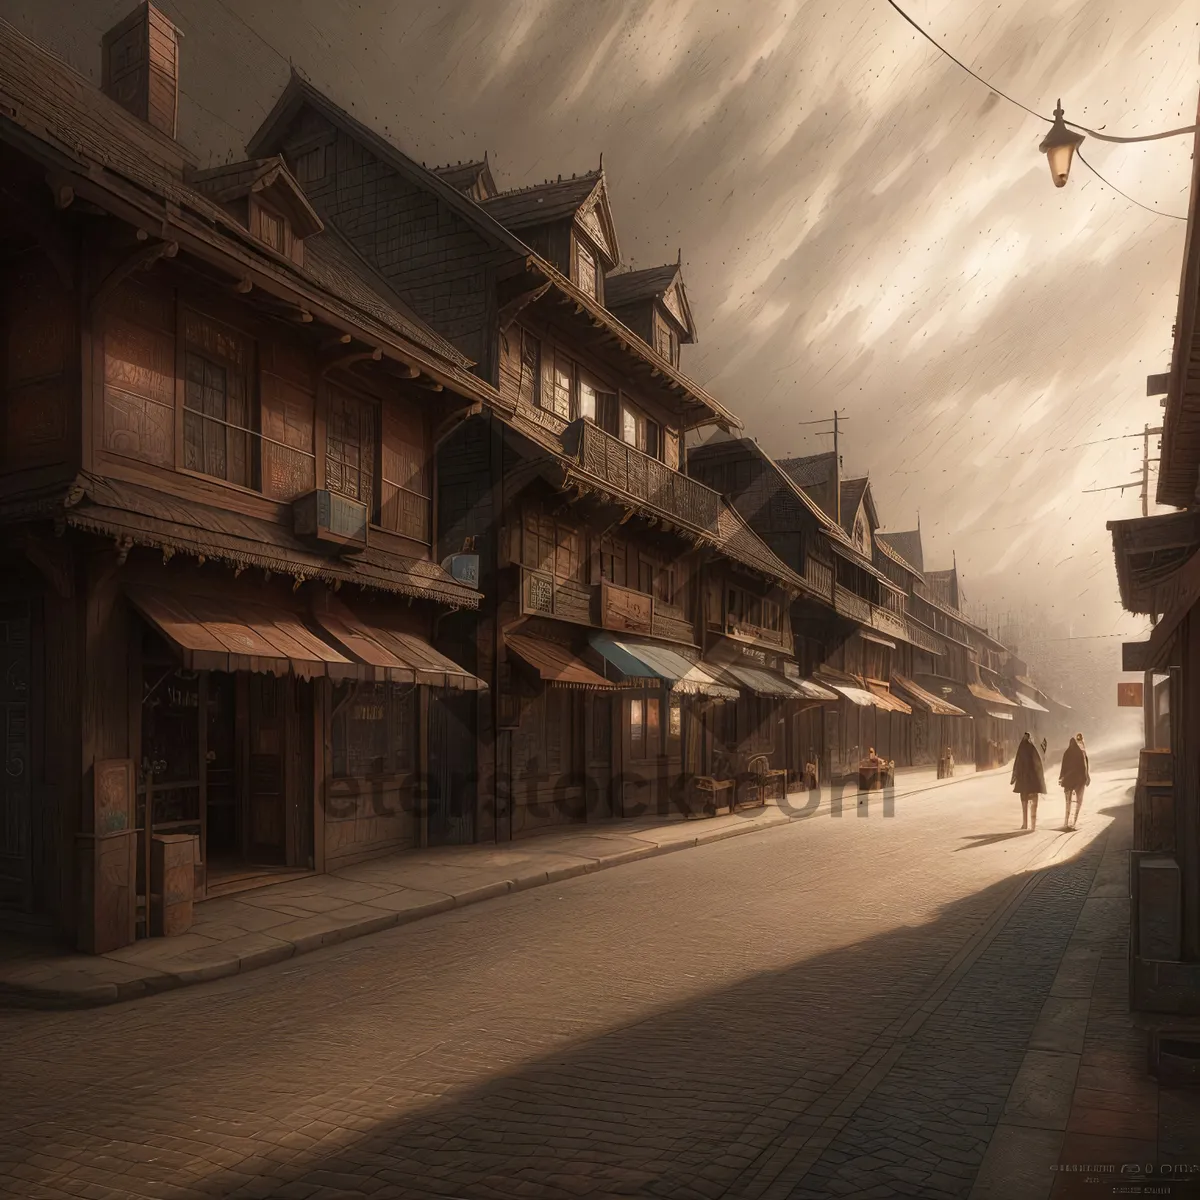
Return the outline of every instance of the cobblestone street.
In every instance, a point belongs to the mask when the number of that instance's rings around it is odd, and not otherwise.
[[[0,1121],[0,1192],[17,1197],[671,1197],[967,1197],[1103,858],[1114,818],[1126,821],[1133,770],[1098,772],[1077,834],[1062,834],[1058,797],[1044,800],[1038,832],[1019,834],[1019,804],[999,774],[900,799],[894,818],[844,811],[500,898],[254,972],[99,1010],[0,1013],[4,1105]]]

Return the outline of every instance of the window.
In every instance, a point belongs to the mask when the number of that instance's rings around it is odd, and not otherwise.
[[[590,296],[597,297],[598,293],[597,288],[598,276],[594,257],[588,248],[580,241],[576,240],[576,285]]]
[[[654,595],[658,600],[671,605],[675,604],[675,581],[674,568],[670,566],[660,567],[656,573],[654,583]]]
[[[627,550],[625,544],[619,539],[606,535],[601,540],[600,567],[601,577],[618,586],[625,586],[627,581]]]
[[[777,603],[769,600],[764,600],[762,606],[762,624],[764,628],[777,632],[780,630],[781,608]]]
[[[281,253],[285,252],[286,240],[284,219],[266,208],[259,208],[259,216],[260,236],[264,243]]]
[[[617,409],[617,398],[615,393],[606,390],[600,382],[583,371],[578,372],[578,416],[594,422],[609,433],[615,433],[615,416]]]
[[[537,512],[527,510],[524,515],[522,561],[526,566],[554,574],[559,578],[581,581],[583,572],[582,535],[578,530]]]
[[[332,722],[332,773],[337,779],[411,772],[416,769],[416,688],[411,685],[380,684],[368,685],[351,683],[341,684],[334,692],[334,714]]]
[[[543,360],[542,382],[540,401],[541,407],[568,421],[571,416],[572,388],[574,369],[574,363],[560,351],[552,351],[548,349]]]
[[[668,735],[671,740],[678,740],[681,736],[682,724],[681,701],[677,694],[671,694],[669,702],[669,714]]]
[[[621,438],[628,444],[653,457],[659,457],[659,425],[631,406],[624,405],[622,411],[622,419]]]
[[[652,561],[639,556],[638,571],[638,590],[648,595],[652,595],[654,590],[655,565]]]
[[[377,420],[375,404],[331,385],[328,392],[328,413],[326,437],[326,489],[366,505],[369,517],[374,517],[375,486],[374,481],[377,446]]]
[[[427,469],[425,424],[421,412],[393,398],[382,412],[382,440],[380,464],[380,493],[378,522],[381,527],[428,545],[431,534],[431,472]]]
[[[248,380],[250,352],[245,340],[232,331],[197,314],[186,311],[184,321],[185,344],[184,367],[184,468],[246,487],[254,487],[253,450],[255,432],[251,423]]]
[[[654,348],[656,352],[674,366],[678,365],[678,344],[676,336],[667,322],[655,308],[653,314]]]
[[[305,184],[314,182],[324,178],[326,172],[325,165],[325,146],[321,144],[296,152],[292,159],[292,172],[299,183]]]
[[[630,699],[630,736],[631,758],[635,760],[643,760],[655,757],[659,754],[660,740],[660,698],[650,696]]]
[[[596,388],[591,380],[581,374],[579,384],[579,416],[594,422],[597,418],[597,399]]]

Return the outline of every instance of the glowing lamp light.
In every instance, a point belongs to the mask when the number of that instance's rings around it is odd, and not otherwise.
[[[1083,135],[1068,129],[1063,119],[1064,114],[1060,99],[1054,115],[1055,120],[1039,147],[1040,152],[1046,154],[1054,184],[1058,189],[1066,185],[1075,151],[1085,139]]]

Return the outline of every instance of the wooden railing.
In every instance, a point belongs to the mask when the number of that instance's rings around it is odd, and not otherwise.
[[[720,498],[717,492],[605,432],[589,420],[579,419],[572,423],[563,435],[565,450],[574,457],[580,469],[609,489],[694,528],[716,532]]]
[[[803,577],[822,597],[831,599],[833,592],[833,571],[831,566],[809,555],[805,561],[803,573]]]
[[[726,624],[725,633],[730,637],[766,643],[776,646],[782,646],[784,641],[783,630],[769,628],[730,618]]]
[[[520,570],[520,602],[522,615],[554,617],[559,620],[621,632],[644,634],[686,644],[695,644],[695,629],[682,608],[662,601],[646,593],[612,584],[606,581],[591,586],[557,578],[548,572],[522,566]]]
[[[866,599],[847,589],[841,585],[835,584],[833,597],[835,609],[839,614],[857,620],[866,625],[870,625],[872,606]]]

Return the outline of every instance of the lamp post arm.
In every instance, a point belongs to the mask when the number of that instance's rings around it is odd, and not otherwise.
[[[1124,137],[1107,135],[1069,121],[1063,121],[1066,125],[1098,140],[1113,143],[1133,143],[1153,141],[1196,132],[1198,126],[1194,124],[1189,126],[1147,135]]]

